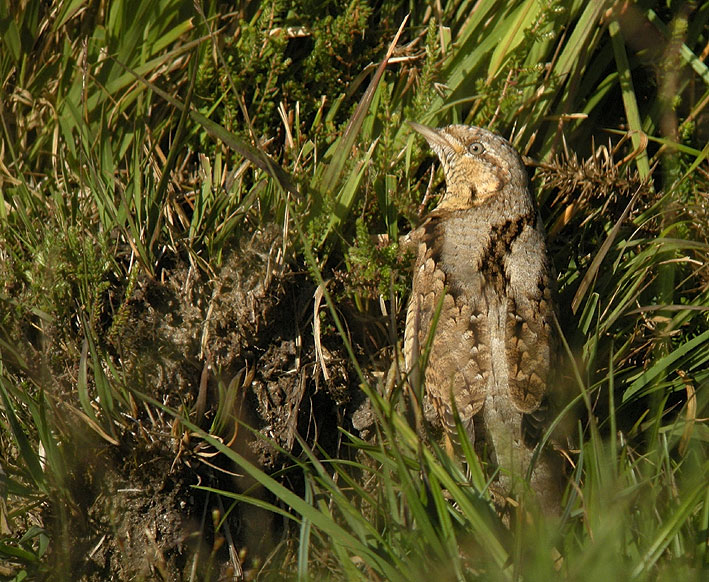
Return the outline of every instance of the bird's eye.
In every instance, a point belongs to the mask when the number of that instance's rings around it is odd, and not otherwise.
[[[484,147],[481,143],[477,142],[474,142],[468,146],[468,151],[472,154],[478,155],[483,153],[484,151]]]

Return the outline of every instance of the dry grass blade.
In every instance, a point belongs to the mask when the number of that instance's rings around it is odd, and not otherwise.
[[[579,306],[598,271],[601,264],[616,238],[622,225],[626,219],[638,197],[641,191],[639,188],[631,199],[620,217],[617,221],[601,247],[594,258],[579,287],[572,301],[572,310],[575,315]]]
[[[685,426],[680,441],[679,448],[679,452],[681,456],[685,455],[694,430],[697,419],[697,406],[696,391],[692,382],[684,371],[678,370],[678,373],[684,382],[687,395],[687,399],[685,417]]]
[[[316,289],[314,297],[313,312],[313,331],[316,354],[316,361],[319,363],[322,374],[326,382],[330,380],[330,378],[324,356],[321,339],[321,322],[319,312],[324,294],[324,287],[321,283]]]

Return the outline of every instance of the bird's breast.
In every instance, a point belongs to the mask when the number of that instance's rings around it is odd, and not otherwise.
[[[455,214],[440,222],[432,230],[430,239],[433,243],[433,258],[440,264],[440,268],[446,273],[447,284],[452,293],[466,293],[478,296],[489,289],[496,294],[504,294],[509,281],[506,265],[513,246],[523,233],[536,230],[536,214],[531,209],[515,216],[493,222],[485,215],[472,210]]]

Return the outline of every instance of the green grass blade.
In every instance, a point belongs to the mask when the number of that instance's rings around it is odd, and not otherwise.
[[[644,179],[650,176],[650,170],[648,158],[643,141],[644,133],[632,79],[630,64],[626,53],[624,41],[618,20],[612,19],[609,24],[609,31],[618,70],[620,83],[627,121],[631,134],[631,139],[636,152],[636,163],[640,177]]]
[[[641,373],[632,383],[624,393],[622,400],[624,403],[635,397],[642,392],[648,390],[648,386],[659,376],[666,373],[676,362],[685,356],[694,352],[697,347],[709,342],[709,329],[698,336],[683,344],[666,356],[660,359],[648,370]]]
[[[326,196],[333,191],[339,182],[352,148],[359,133],[365,118],[368,113],[373,99],[391,57],[408,19],[408,14],[402,22],[390,45],[384,58],[378,67],[367,89],[342,135],[338,141],[332,156],[327,162],[327,168],[319,185],[319,191]]]
[[[632,578],[637,578],[642,574],[651,569],[656,563],[662,554],[672,541],[672,539],[685,524],[686,520],[697,510],[696,506],[701,498],[706,496],[709,488],[706,482],[702,480],[694,489],[689,492],[685,492],[683,499],[679,505],[668,517],[664,522],[657,535],[641,559],[636,565],[631,574]]]
[[[28,470],[29,476],[36,487],[41,491],[46,494],[48,493],[47,485],[44,473],[39,456],[32,446],[30,440],[20,424],[10,397],[9,391],[4,377],[0,374],[0,393],[2,400],[5,415],[10,426],[11,432],[19,450],[21,456]]]

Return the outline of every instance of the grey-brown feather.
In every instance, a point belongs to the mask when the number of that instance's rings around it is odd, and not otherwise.
[[[543,427],[542,404],[547,393],[552,355],[554,351],[552,285],[543,229],[529,191],[526,171],[517,153],[504,139],[483,129],[464,126],[450,126],[437,131],[443,136],[422,131],[445,165],[447,192],[437,207],[411,237],[419,243],[407,316],[404,349],[407,368],[414,371],[439,414],[441,425],[448,431],[454,430],[452,402],[473,443],[477,432],[484,440],[500,470],[498,484],[505,496],[516,491],[528,468],[535,443],[527,427]],[[549,455],[541,455],[530,482],[545,507],[558,506],[559,488],[558,469]],[[434,334],[426,368],[422,378],[416,366],[430,332]],[[473,158],[466,149],[473,143],[484,152]],[[441,310],[435,330],[430,329],[439,304]]]

